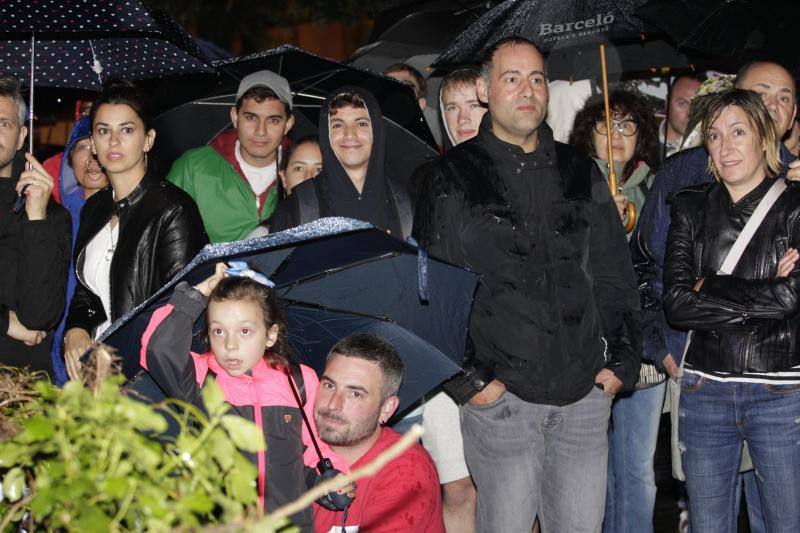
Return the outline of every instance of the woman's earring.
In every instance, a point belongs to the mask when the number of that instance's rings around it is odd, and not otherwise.
[[[148,153],[146,150],[144,153],[144,168],[145,172],[147,172],[148,164]]]

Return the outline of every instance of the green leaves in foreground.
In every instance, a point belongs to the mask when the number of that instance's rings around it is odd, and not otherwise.
[[[3,414],[3,419],[20,429],[0,444],[0,478],[2,482],[1,519],[7,521],[5,531],[16,531],[23,520],[27,523],[31,516],[35,530],[98,531],[161,531],[175,528],[190,529],[213,523],[238,523],[257,507],[256,468],[240,451],[253,452],[263,448],[263,436],[254,424],[237,416],[226,414],[228,407],[215,383],[207,383],[203,393],[209,418],[194,406],[175,401],[161,406],[161,411],[120,394],[121,377],[111,377],[93,391],[71,381],[62,390],[44,381],[36,383],[36,393]],[[156,437],[168,428],[166,417],[174,418],[182,430],[174,441]]]

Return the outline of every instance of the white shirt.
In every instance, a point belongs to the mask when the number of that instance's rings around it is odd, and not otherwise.
[[[110,269],[119,234],[119,226],[118,222],[112,230],[110,220],[86,246],[84,254],[83,275],[84,280],[90,290],[96,294],[101,300],[107,319],[95,329],[91,339],[95,340],[111,325],[110,294]]]
[[[261,196],[275,181],[277,176],[278,157],[274,163],[264,167],[256,167],[248,164],[241,155],[240,147],[240,143],[237,139],[235,147],[235,156],[250,186],[257,198]]]

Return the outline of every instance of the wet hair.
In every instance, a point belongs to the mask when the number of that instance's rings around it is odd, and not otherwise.
[[[279,98],[273,90],[263,85],[257,85],[244,92],[240,98],[236,101],[235,106],[237,112],[241,107],[245,99],[251,99],[258,103],[261,103],[268,99],[277,100],[283,104],[286,118],[288,119],[292,114],[291,106]]]
[[[238,277],[229,277],[221,279],[210,294],[208,302],[235,301],[248,301],[256,304],[261,311],[266,330],[277,324],[278,328],[277,340],[273,346],[266,350],[264,356],[270,366],[277,369],[287,370],[289,366],[289,361],[286,355],[287,345],[287,328],[285,316],[281,302],[273,289],[248,278]]]
[[[294,152],[301,146],[307,144],[314,144],[319,146],[319,141],[316,136],[310,136],[312,135],[302,137],[296,140],[286,148],[282,155],[280,163],[279,169],[285,172],[288,168],[288,164]]]
[[[403,362],[396,347],[381,337],[367,333],[356,333],[339,340],[330,350],[326,360],[330,360],[335,354],[341,356],[361,359],[377,363],[383,375],[383,381],[382,392],[384,400],[392,396],[397,395],[403,378],[404,368]]]
[[[361,95],[355,92],[345,91],[336,95],[330,100],[328,110],[328,116],[330,117],[335,116],[338,110],[345,107],[350,107],[368,109],[365,101]]]
[[[538,46],[533,42],[526,38],[518,36],[511,36],[500,39],[494,43],[485,50],[482,56],[480,70],[480,74],[489,86],[494,63],[494,56],[498,49],[504,46],[511,45],[526,45],[532,47],[544,58],[544,54]],[[544,70],[545,78],[547,75],[547,64],[545,59],[544,64]]]
[[[445,92],[456,88],[465,86],[470,87],[474,87],[480,77],[480,72],[472,68],[461,68],[449,73],[443,80],[441,87],[441,93],[444,97]]]
[[[633,156],[622,170],[621,180],[625,181],[632,175],[640,161],[644,161],[654,174],[660,165],[661,156],[658,134],[658,128],[654,113],[643,96],[629,91],[616,90],[610,96],[610,107],[613,117],[622,117],[629,114],[638,127],[637,140]],[[598,157],[594,144],[594,138],[593,131],[597,122],[605,119],[605,112],[602,94],[588,99],[584,106],[576,115],[568,143],[592,157]]]
[[[426,97],[427,83],[423,75],[418,70],[411,66],[404,63],[395,63],[384,69],[383,73],[387,75],[392,73],[401,72],[406,72],[412,76],[416,83],[412,86],[417,99],[421,99]]]
[[[763,144],[765,151],[764,159],[767,173],[773,176],[777,175],[781,166],[779,142],[771,117],[760,95],[752,90],[734,89],[709,96],[706,114],[701,124],[701,136],[704,147],[708,148],[710,129],[725,108],[732,106],[739,107],[745,114],[750,125],[754,129],[759,141]],[[719,182],[720,176],[709,154],[708,165],[708,170]]]
[[[145,131],[152,129],[152,121],[149,103],[140,90],[131,82],[127,80],[116,78],[111,78],[104,83],[100,94],[94,101],[90,113],[90,117],[92,128],[94,127],[97,113],[101,106],[105,104],[114,105],[126,105],[132,108],[144,125]]]
[[[8,78],[0,78],[0,97],[7,97],[12,99],[16,107],[18,126],[24,126],[26,117],[27,107],[26,103],[22,95],[20,85],[17,79],[6,77]]]

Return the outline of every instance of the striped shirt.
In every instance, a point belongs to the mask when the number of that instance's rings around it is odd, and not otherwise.
[[[736,374],[716,371],[702,371],[692,368],[691,364],[687,362],[684,368],[685,372],[699,375],[705,378],[716,381],[727,382],[757,383],[768,384],[800,384],[800,365],[791,368],[787,370],[775,372],[748,372]]]

